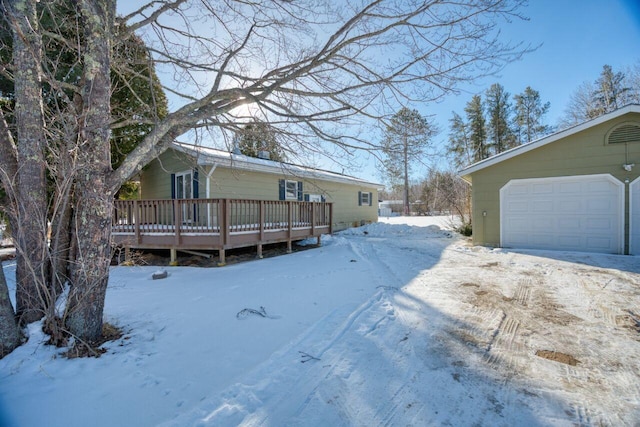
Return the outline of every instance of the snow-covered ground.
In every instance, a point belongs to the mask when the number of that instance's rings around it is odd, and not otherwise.
[[[68,360],[58,355],[63,351],[45,345],[39,324],[31,324],[29,342],[0,361],[0,426],[284,426],[437,426],[636,425],[640,424],[640,258],[564,252],[494,250],[469,246],[468,241],[442,229],[449,223],[443,218],[419,217],[406,226],[399,217],[324,238],[322,247],[279,257],[209,269],[170,267],[168,279],[151,280],[158,267],[114,267],[106,300],[106,319],[126,331],[123,339],[109,344],[103,357]],[[15,264],[4,262],[8,278],[13,281]]]

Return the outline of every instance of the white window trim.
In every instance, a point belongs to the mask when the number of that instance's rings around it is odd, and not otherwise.
[[[298,181],[290,180],[285,180],[285,200],[298,200]],[[294,190],[292,194],[290,191],[290,187],[289,189],[290,184],[294,186]]]
[[[361,205],[364,206],[368,206],[370,205],[370,201],[369,197],[371,196],[371,193],[367,192],[361,192]]]
[[[190,194],[188,195],[184,195],[186,196],[182,198],[188,199],[192,199],[193,197],[193,171],[191,170],[188,170],[177,173],[175,173],[175,180],[176,198],[178,198],[178,178],[181,177],[183,178],[183,186],[182,190],[184,193],[185,179],[188,175],[190,181],[189,188]]]

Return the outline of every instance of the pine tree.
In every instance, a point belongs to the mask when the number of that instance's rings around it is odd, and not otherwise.
[[[543,104],[539,92],[527,86],[523,93],[514,96],[515,102],[515,123],[520,143],[527,143],[551,132],[551,127],[543,123],[543,117],[548,111],[550,106],[549,102]]]
[[[594,93],[597,111],[597,115],[605,114],[620,108],[626,104],[626,95],[631,89],[624,86],[625,75],[621,72],[614,73],[611,65],[604,65],[600,77],[595,81],[596,91]]]
[[[477,160],[475,154],[473,147],[471,143],[470,132],[468,123],[457,113],[453,111],[453,117],[449,120],[450,124],[449,143],[448,152],[453,155],[453,159],[455,166],[459,168],[463,166],[471,164]]]
[[[286,160],[286,156],[284,151],[276,138],[276,132],[270,128],[269,124],[261,121],[255,121],[255,122],[247,124],[237,136],[238,138],[237,143],[241,153],[251,157],[260,157],[260,152],[268,152],[270,160],[282,162]]]
[[[494,155],[511,148],[516,145],[514,135],[510,125],[511,105],[509,100],[510,94],[506,92],[503,86],[498,83],[494,83],[486,92],[486,109],[489,121],[487,128],[488,132],[489,145]]]
[[[611,66],[604,65],[600,75],[594,82],[587,81],[580,84],[571,95],[569,103],[564,112],[563,117],[559,120],[559,125],[564,128],[579,124],[615,110],[631,103],[637,103],[640,99],[640,76],[639,66],[627,70],[629,76],[622,72],[614,72]]]
[[[480,95],[474,95],[465,108],[465,112],[467,116],[469,136],[473,154],[474,152],[474,161],[479,161],[489,157],[490,153],[487,144],[486,122],[485,120],[483,103]]]
[[[392,183],[401,181],[404,189],[403,193],[404,215],[409,214],[409,176],[411,168],[411,163],[423,155],[424,151],[435,132],[434,126],[416,110],[411,110],[403,106],[391,119],[390,123],[386,128],[383,144],[383,166],[386,173]]]

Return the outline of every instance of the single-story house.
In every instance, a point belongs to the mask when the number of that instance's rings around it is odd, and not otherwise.
[[[344,174],[261,158],[256,158],[207,147],[175,142],[144,169],[140,175],[141,199],[223,199],[282,200],[328,202],[333,203],[333,217],[332,230],[336,231],[378,221],[378,192],[382,185]]]
[[[535,141],[517,147],[471,165],[461,171],[460,176],[472,185],[472,216],[474,244],[498,247],[546,249],[640,255],[640,105],[630,105],[610,113]]]

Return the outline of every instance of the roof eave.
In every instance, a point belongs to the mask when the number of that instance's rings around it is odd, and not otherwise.
[[[583,123],[560,131],[532,142],[524,144],[475,163],[459,171],[458,175],[469,182],[471,182],[470,175],[485,168],[525,153],[551,143],[616,118],[629,113],[640,113],[640,105],[635,104],[631,104],[607,114],[598,117]]]
[[[274,174],[282,174],[295,176],[303,178],[314,179],[371,187],[378,189],[384,188],[383,184],[371,182],[354,177],[346,176],[342,176],[334,172],[318,170],[310,170],[303,166],[270,161],[271,164],[264,163],[262,159],[256,159],[241,154],[225,153],[216,154],[199,152],[196,147],[188,147],[181,143],[171,145],[182,152],[192,155],[197,158],[197,164],[201,166],[207,166],[212,165],[238,169],[242,170],[260,172]]]

